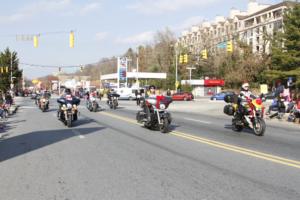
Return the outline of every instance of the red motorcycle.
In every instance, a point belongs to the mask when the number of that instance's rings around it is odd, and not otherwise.
[[[233,116],[232,123],[233,130],[239,132],[243,130],[243,129],[247,127],[253,130],[256,136],[263,136],[265,132],[266,128],[266,124],[264,120],[264,116],[265,108],[263,104],[263,100],[260,98],[256,98],[254,99],[250,98],[246,98],[246,103],[243,105],[241,105],[241,102],[236,103],[227,99],[234,99],[232,98],[226,98],[225,96],[225,101],[229,104],[224,107],[224,113],[228,115]]]

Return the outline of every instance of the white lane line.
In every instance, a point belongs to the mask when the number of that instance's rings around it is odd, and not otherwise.
[[[190,118],[184,118],[185,120],[197,122],[205,124],[211,124],[211,122],[199,120],[194,119]]]
[[[34,109],[39,107],[27,106],[22,106],[19,108],[24,109]]]
[[[81,139],[84,139],[86,137],[82,135],[81,134],[78,130],[74,129],[72,129],[72,132]]]

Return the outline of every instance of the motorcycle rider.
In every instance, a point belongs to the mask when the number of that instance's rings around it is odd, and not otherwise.
[[[156,99],[156,87],[154,85],[150,85],[149,87],[149,91],[145,94],[148,94],[146,95],[146,99]],[[147,106],[145,102],[143,105],[144,112],[146,113],[147,117],[147,119],[146,119],[148,123],[151,121],[151,107]]]
[[[40,107],[42,103],[43,98],[44,99],[48,100],[48,107],[49,105],[49,100],[51,97],[51,93],[48,91],[46,90],[43,92],[42,93],[40,96],[39,101],[39,105],[38,103],[39,107]]]
[[[141,100],[141,91],[142,90],[138,89],[135,91],[136,101],[137,106],[140,106]]]
[[[256,98],[256,96],[252,94],[251,90],[250,92],[250,87],[249,83],[246,82],[242,84],[240,93],[238,97],[238,103],[237,101],[238,106],[237,113],[237,123],[242,123],[242,118],[246,111],[245,105],[246,106],[248,98],[249,99]]]

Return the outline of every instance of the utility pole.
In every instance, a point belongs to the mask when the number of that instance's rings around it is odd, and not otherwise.
[[[12,64],[13,66],[13,59],[12,61],[13,57],[12,52],[11,52],[10,56],[11,54],[10,65],[10,86],[11,90],[12,90],[14,86],[13,83],[13,69]]]
[[[137,75],[136,80],[138,89],[140,87],[139,82],[139,48],[137,48],[137,66],[135,67],[137,67],[136,71]]]
[[[177,93],[178,83],[178,52],[176,46],[175,48],[175,57],[176,55],[175,62],[175,87]]]

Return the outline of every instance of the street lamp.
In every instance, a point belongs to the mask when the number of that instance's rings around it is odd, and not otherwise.
[[[136,72],[137,70],[136,74],[137,72],[136,80],[138,89],[140,87],[139,82],[139,47],[137,47],[137,55],[136,60],[137,58],[136,63]]]
[[[14,88],[13,79],[17,77],[13,77],[13,55],[11,51],[10,58],[10,86],[11,90]]]

